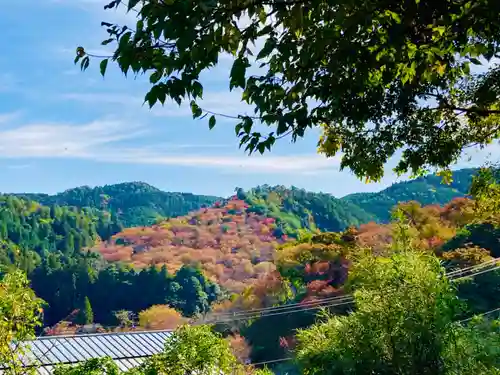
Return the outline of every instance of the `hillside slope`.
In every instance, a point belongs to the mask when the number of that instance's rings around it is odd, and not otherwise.
[[[379,192],[373,193],[356,193],[345,196],[341,200],[355,205],[366,212],[366,213],[375,217],[377,222],[388,222],[390,219],[391,209],[400,202],[405,202],[414,200],[424,205],[436,204],[443,205],[455,198],[465,196],[468,192],[473,176],[478,170],[476,169],[461,169],[453,172],[453,182],[449,185],[442,184],[442,178],[434,174],[408,181],[397,183]]]
[[[453,172],[453,183],[449,185],[442,185],[440,176],[432,175],[405,182],[395,184],[379,192],[373,193],[354,193],[339,199],[330,194],[310,192],[294,187],[261,185],[249,190],[237,189],[238,198],[244,200],[249,204],[251,212],[271,217],[282,223],[282,228],[285,233],[292,234],[299,228],[306,228],[333,231],[342,230],[351,225],[357,225],[371,221],[386,222],[390,219],[390,209],[399,202],[415,200],[423,204],[444,204],[456,197],[462,197],[467,193],[472,177],[478,169],[464,169]],[[88,207],[111,212],[124,227],[146,226],[151,225],[161,218],[169,218],[186,215],[190,212],[225,200],[220,197],[163,191],[143,182],[130,182],[93,188],[85,186],[72,189],[53,195],[26,193],[13,195],[33,200],[45,205],[74,206],[79,208]]]
[[[274,186],[262,185],[247,191],[237,189],[238,198],[243,199],[249,204],[249,211],[274,218],[286,234],[294,236],[298,229],[305,228],[313,230],[330,231],[341,231],[352,225],[357,225],[378,219],[377,217],[367,212],[358,206],[348,201],[341,200],[329,194],[311,192],[294,187]]]
[[[123,229],[108,213],[93,209],[78,209],[74,207],[46,206],[41,205],[37,202],[10,196],[0,196],[0,265],[16,264],[25,271],[29,273],[44,259],[50,254],[59,252],[69,256],[77,256],[83,248],[92,246],[101,238],[106,239]]]
[[[116,215],[124,227],[151,225],[160,217],[172,217],[181,216],[206,205],[211,205],[222,198],[218,197],[199,195],[188,193],[165,192],[143,182],[130,182],[91,188],[86,186],[70,189],[56,195],[38,194],[16,194],[16,195],[34,200],[46,205],[74,206],[79,208],[88,207],[106,210]]]
[[[288,237],[280,231],[274,219],[249,211],[249,207],[243,200],[231,199],[223,204],[201,209],[185,216],[170,219],[150,227],[128,228],[112,237],[111,241],[99,245],[93,250],[100,253],[107,261],[117,261],[134,265],[135,267],[142,268],[152,265],[161,266],[165,265],[171,273],[184,265],[200,266],[208,276],[229,290],[235,292],[241,292],[245,286],[253,283],[262,275],[274,270],[274,250],[277,244],[287,241]]]

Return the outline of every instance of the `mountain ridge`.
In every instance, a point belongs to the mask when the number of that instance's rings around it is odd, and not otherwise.
[[[262,199],[272,191],[280,191],[286,195],[296,195],[301,202],[302,208],[289,203],[285,198],[283,207],[268,205],[268,214],[277,216],[276,210],[284,209],[304,217],[310,213],[322,222],[319,229],[326,230],[341,230],[350,225],[357,225],[371,221],[386,222],[390,220],[391,208],[400,202],[414,200],[424,205],[433,204],[445,204],[454,198],[466,196],[473,174],[479,169],[473,168],[453,170],[453,182],[449,185],[442,184],[439,176],[432,174],[415,179],[396,183],[377,192],[361,193],[354,193],[338,198],[329,193],[308,191],[304,189],[279,185],[273,186],[265,185],[257,186],[246,191],[239,188],[234,189],[242,194],[254,195],[254,200],[247,199],[248,203],[254,205],[257,211],[262,210]],[[164,191],[145,182],[134,181],[93,187],[83,186],[72,188],[56,194],[34,193],[19,193],[3,194],[36,201],[43,205],[73,206],[79,208],[89,207],[109,211],[118,217],[124,227],[149,226],[165,218],[183,216],[204,207],[211,206],[217,202],[227,202],[229,198],[185,192],[172,192]],[[318,214],[318,209],[323,212]]]

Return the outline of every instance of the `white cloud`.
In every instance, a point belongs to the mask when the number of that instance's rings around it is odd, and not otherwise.
[[[339,163],[338,158],[327,159],[321,156],[312,154],[283,156],[255,155],[249,156],[245,156],[241,154],[237,156],[229,155],[195,155],[191,154],[171,155],[152,154],[147,152],[137,151],[139,152],[128,152],[126,156],[116,159],[111,155],[104,157],[108,161],[127,162],[141,164],[173,165],[178,166],[203,167],[208,167],[222,169],[229,169],[236,172],[245,173],[253,172],[262,173],[273,173],[310,174],[316,171],[328,169],[338,169]]]
[[[7,124],[8,124],[13,121],[20,116],[20,113],[18,112],[13,112],[11,113],[0,113],[0,125]]]
[[[7,167],[8,169],[17,170],[25,169],[33,167],[32,166],[32,164],[14,164],[12,165],[8,165]]]
[[[136,137],[143,134],[143,130],[137,127],[127,126],[117,121],[95,121],[84,125],[62,124],[28,124],[12,129],[0,131],[0,156],[12,158],[41,157],[91,157],[94,148],[115,142]]]
[[[225,170],[247,173],[311,173],[315,171],[334,168],[338,168],[339,160],[335,158],[329,160],[316,154],[281,156],[259,155],[246,156],[242,151],[237,151],[233,154],[196,153],[191,150],[196,150],[224,148],[229,145],[159,144],[148,145],[141,147],[132,147],[120,145],[120,141],[132,141],[145,133],[140,126],[131,126],[119,121],[102,120],[80,125],[70,124],[30,124],[18,126],[17,128],[0,131],[0,157],[21,159],[30,158],[56,158],[81,159],[115,163],[215,168]]]

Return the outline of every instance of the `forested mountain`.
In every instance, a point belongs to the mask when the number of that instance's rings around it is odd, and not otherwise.
[[[220,294],[219,284],[224,292],[240,293],[250,287],[273,285],[276,281],[275,250],[301,236],[303,230],[339,232],[351,226],[361,227],[360,236],[382,240],[386,237],[384,226],[372,233],[372,227],[362,225],[371,221],[382,222],[388,220],[390,209],[400,201],[415,200],[424,204],[444,204],[453,198],[466,194],[473,170],[455,171],[453,185],[442,185],[440,177],[432,176],[394,185],[378,193],[355,194],[339,199],[329,194],[310,192],[293,187],[263,185],[249,190],[236,189],[236,195],[227,199],[189,194],[163,192],[145,183],[126,183],[95,188],[81,187],[55,195],[31,194],[4,195],[0,197],[0,264],[15,265],[27,272],[38,295],[48,302],[45,318],[47,324],[52,324],[85,305],[92,305],[96,321],[108,324],[115,322],[114,311],[125,310],[135,314],[153,305],[167,303],[186,316],[207,311]],[[469,237],[463,235],[455,240],[464,243]],[[103,298],[102,291],[113,297]]]
[[[56,205],[46,206],[34,201],[19,198],[12,196],[0,196],[0,263],[4,265],[15,264],[29,273],[49,254],[58,252],[70,257],[78,255],[82,249],[93,246],[98,239],[107,239],[112,235],[120,231],[122,227],[115,217],[109,213],[89,208],[80,209],[75,207],[60,206]]]
[[[146,268],[152,266],[160,267],[165,266],[171,274],[184,266],[200,267],[207,276],[231,292],[242,292],[245,287],[254,283],[263,275],[274,271],[273,257],[276,246],[289,240],[289,238],[275,218],[254,212],[246,202],[234,197],[223,203],[218,203],[212,207],[200,209],[185,216],[169,219],[149,227],[127,228],[112,237],[111,241],[99,243],[94,249],[102,255],[107,261],[133,265],[138,268]]]
[[[434,204],[438,204],[442,205],[457,197],[462,197],[467,194],[474,174],[479,170],[477,169],[461,169],[453,172],[453,181],[448,185],[442,183],[442,178],[434,174],[429,175],[412,180],[396,183],[385,189],[379,192],[371,193],[356,193],[345,196],[341,200],[357,206],[380,222],[389,222],[392,207],[401,202],[405,202],[413,200],[425,205]]]
[[[143,182],[130,182],[91,188],[87,186],[70,189],[56,195],[38,194],[29,193],[16,195],[34,200],[46,205],[56,204],[62,206],[91,207],[106,210],[115,213],[125,227],[129,227],[145,225],[151,225],[160,217],[172,217],[181,216],[206,205],[210,205],[223,198],[218,197],[199,195],[188,193],[165,192]]]
[[[433,175],[395,184],[379,192],[373,193],[354,193],[339,199],[330,194],[311,192],[294,187],[274,186],[263,185],[246,191],[237,188],[239,198],[243,199],[251,206],[250,211],[269,216],[281,221],[286,231],[304,227],[310,228],[312,219],[317,228],[323,230],[341,230],[351,225],[357,225],[371,221],[386,222],[390,219],[390,208],[399,202],[415,200],[423,204],[444,204],[456,197],[464,196],[467,192],[473,175],[478,169],[463,169],[453,172],[453,182],[449,185],[442,184],[441,177]],[[88,207],[111,212],[124,227],[148,226],[164,218],[182,216],[201,208],[213,205],[216,201],[224,201],[224,198],[187,193],[165,192],[143,182],[130,182],[91,188],[87,186],[71,189],[54,195],[30,193],[14,194],[46,205],[73,206],[80,208]]]
[[[272,186],[265,185],[257,187],[246,192],[241,189],[237,189],[237,194],[240,199],[244,199],[250,206],[249,211],[274,218],[285,233],[293,235],[297,230],[302,228],[314,230],[318,229],[324,231],[340,231],[352,225],[357,225],[378,219],[354,204],[336,198],[329,194],[310,192],[295,187],[287,188],[283,186]]]

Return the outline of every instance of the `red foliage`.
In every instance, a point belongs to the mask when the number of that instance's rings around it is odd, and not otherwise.
[[[150,227],[128,228],[116,235],[107,243],[98,244],[95,249],[108,261],[119,261],[132,264],[137,267],[145,267],[151,265],[161,266],[165,264],[170,272],[174,272],[184,264],[200,264],[208,276],[233,292],[240,292],[247,286],[258,282],[262,275],[275,270],[273,262],[276,245],[289,240],[287,236],[277,238],[272,235],[275,219],[247,212],[248,205],[243,200],[233,199],[224,204],[217,201],[212,208],[204,208],[183,217],[168,220]]]

